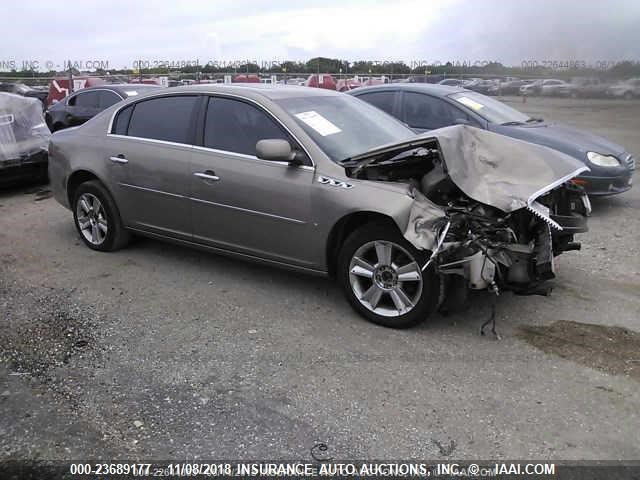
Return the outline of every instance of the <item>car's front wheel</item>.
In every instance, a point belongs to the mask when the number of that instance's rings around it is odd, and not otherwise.
[[[407,328],[418,324],[427,319],[437,308],[439,293],[439,280],[432,266],[423,271],[422,267],[428,259],[428,252],[418,250],[402,237],[395,226],[383,223],[367,225],[353,232],[346,240],[338,258],[337,273],[338,280],[348,300],[355,310],[374,323],[393,328]]]
[[[124,227],[114,200],[104,186],[98,180],[93,180],[81,184],[76,190],[74,194],[73,209],[75,225],[84,243],[91,249],[102,251],[112,251],[123,247],[129,240],[130,235]]]

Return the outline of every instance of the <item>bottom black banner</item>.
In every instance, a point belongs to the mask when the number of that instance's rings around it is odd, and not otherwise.
[[[168,461],[115,460],[54,462],[5,460],[0,462],[0,480],[70,480],[161,478],[169,479],[190,478],[196,479],[213,478],[219,479],[350,478],[366,480],[381,479],[454,479],[458,478],[479,479],[529,479],[544,480],[548,479],[577,480],[640,480],[640,461],[615,462],[611,461],[568,462],[564,461],[343,461],[318,462],[282,461],[204,461],[200,460]]]

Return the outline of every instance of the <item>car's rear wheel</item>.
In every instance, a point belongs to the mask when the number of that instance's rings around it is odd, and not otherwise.
[[[422,267],[428,259],[428,252],[419,251],[403,238],[394,226],[383,223],[363,226],[348,237],[339,255],[337,272],[338,280],[348,300],[355,310],[374,323],[393,328],[408,328],[425,320],[436,310],[439,294],[439,280],[432,266],[422,272]]]
[[[128,243],[130,235],[123,225],[115,202],[104,186],[98,180],[93,180],[81,184],[76,190],[74,194],[73,209],[75,225],[85,245],[92,249],[102,251],[112,251],[121,248]]]

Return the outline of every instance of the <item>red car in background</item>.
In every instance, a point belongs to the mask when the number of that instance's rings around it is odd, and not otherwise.
[[[305,86],[318,88],[322,88],[332,90],[336,90],[336,83],[334,79],[331,75],[327,74],[312,74],[306,79]]]
[[[261,83],[259,76],[256,74],[242,74],[235,76],[233,79],[233,83]]]

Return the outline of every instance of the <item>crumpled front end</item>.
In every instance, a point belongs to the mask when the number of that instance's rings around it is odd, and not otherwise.
[[[588,200],[581,188],[566,182],[589,169],[575,159],[554,150],[471,127],[455,126],[431,132],[418,143],[413,142],[408,151],[395,152],[387,148],[385,154],[351,170],[357,177],[373,180],[404,181],[413,185],[413,202],[404,236],[418,249],[430,251],[430,257],[423,270],[432,264],[440,275],[456,278],[455,284],[463,283],[470,289],[512,290],[521,293],[544,293],[543,283],[555,276],[554,256],[581,246],[573,240],[574,234],[586,231],[586,216],[591,212]]]

